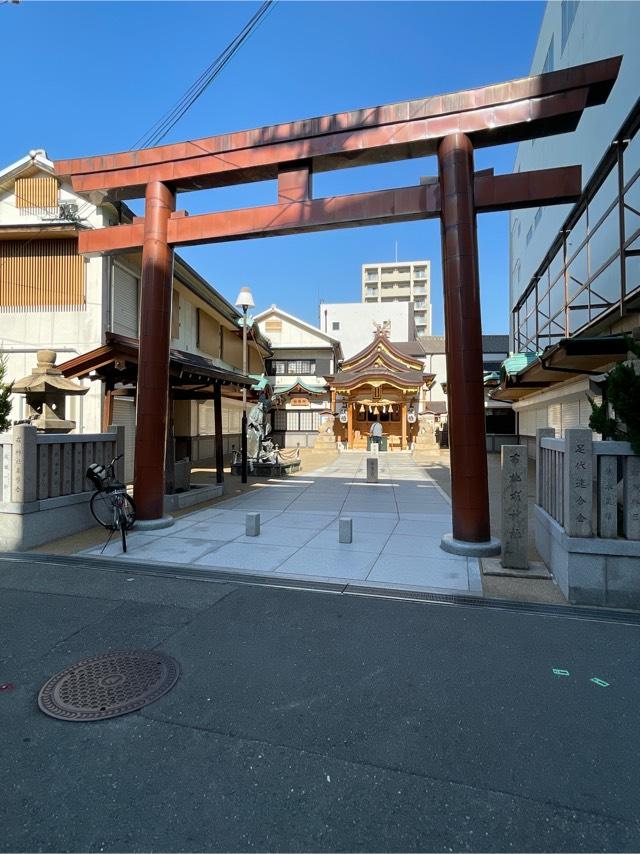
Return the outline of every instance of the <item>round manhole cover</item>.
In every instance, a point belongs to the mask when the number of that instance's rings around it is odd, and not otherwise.
[[[123,715],[137,710],[155,701],[166,693],[175,685],[180,673],[180,667],[175,659],[159,652],[134,650],[107,653],[80,661],[52,677],[41,689],[38,696],[38,705],[43,712],[57,719],[80,721],[95,721]]]

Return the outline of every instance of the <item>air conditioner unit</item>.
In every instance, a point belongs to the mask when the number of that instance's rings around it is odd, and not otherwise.
[[[79,207],[77,203],[72,203],[67,202],[59,204],[59,219],[75,221],[78,219],[78,213]]]

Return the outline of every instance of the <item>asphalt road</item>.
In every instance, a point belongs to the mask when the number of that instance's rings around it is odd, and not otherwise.
[[[640,627],[637,622],[577,616],[571,609],[528,610],[404,601],[245,584],[203,582],[146,574],[124,566],[113,572],[89,566],[0,561],[0,683],[12,685],[0,691],[0,851],[639,851]],[[35,702],[38,690],[51,675],[78,660],[113,648],[158,648],[179,659],[183,673],[172,692],[139,712],[100,723],[59,722],[40,713]],[[554,676],[553,667],[569,670],[569,677]],[[590,681],[594,676],[610,684],[605,688]]]

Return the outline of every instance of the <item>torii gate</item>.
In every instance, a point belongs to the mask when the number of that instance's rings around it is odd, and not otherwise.
[[[145,215],[128,224],[79,233],[80,253],[113,253],[142,249],[143,257],[134,490],[140,520],[160,519],[163,512],[165,440],[167,425],[173,248],[179,246],[441,217],[452,496],[453,534],[443,537],[443,548],[461,554],[495,554],[500,544],[490,537],[486,452],[476,213],[572,202],[581,192],[580,166],[495,176],[492,170],[474,173],[473,149],[574,131],[585,108],[605,102],[617,77],[622,57],[613,58],[497,85],[130,152],[55,162],[56,174],[70,178],[76,192],[105,191],[113,200],[145,197]],[[418,186],[318,199],[312,197],[312,173],[438,154],[439,177],[423,179]],[[277,204],[192,216],[176,209],[176,193],[277,178]]]

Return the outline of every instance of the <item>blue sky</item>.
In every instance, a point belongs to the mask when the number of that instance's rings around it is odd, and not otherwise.
[[[542,2],[285,2],[281,0],[211,87],[164,141],[175,141],[402,100],[498,82],[527,74],[544,8]],[[4,131],[0,136],[0,162],[5,165],[24,155],[29,149],[43,147],[53,159],[126,150],[175,102],[258,8],[258,2],[140,2],[25,2],[0,6],[1,59],[2,80],[12,79],[12,102],[5,100]],[[359,301],[361,263],[393,260],[397,240],[399,260],[432,259],[433,334],[443,333],[439,223],[427,221],[276,238],[182,249],[183,256],[232,302],[241,284],[250,284],[259,308],[275,303],[315,324],[319,301]],[[508,331],[508,214],[490,214],[479,218],[483,329],[487,333]],[[416,184],[421,176],[437,172],[432,158],[328,173],[315,177],[313,194],[320,196]],[[178,204],[193,212],[275,202],[275,185],[267,183],[187,195]],[[478,151],[475,167],[511,172],[515,151],[513,145]]]

